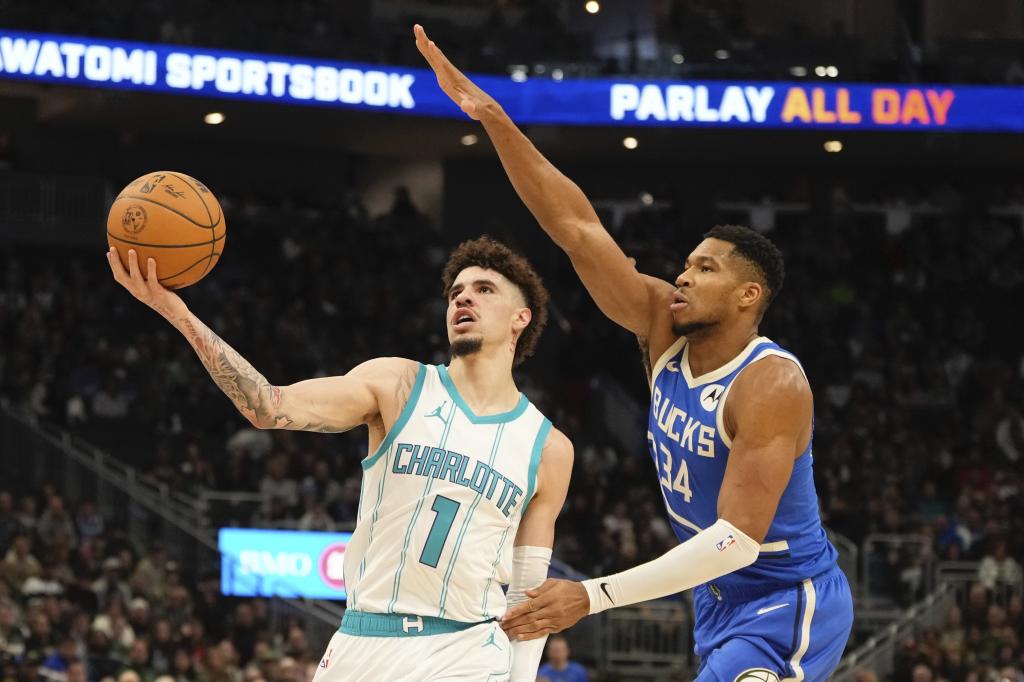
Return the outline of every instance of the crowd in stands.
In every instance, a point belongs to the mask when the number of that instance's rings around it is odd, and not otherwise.
[[[85,499],[72,509],[52,488],[25,495],[0,488],[0,679],[9,682],[309,682],[322,652],[323,642],[310,642],[297,620],[271,629],[266,600],[227,600],[220,596],[219,576],[186,576],[169,551],[158,542],[143,547],[98,512],[95,504]]]
[[[904,607],[925,594],[935,561],[980,560],[976,585],[943,630],[907,644],[907,664],[951,680],[982,665],[1022,665],[1020,600],[992,598],[1004,585],[1020,594],[1024,533],[1020,459],[1024,449],[1024,356],[1012,333],[1015,307],[1024,287],[1024,232],[1018,217],[992,217],[987,207],[1021,199],[947,188],[910,201],[841,183],[806,195],[807,213],[756,221],[780,245],[787,258],[787,284],[766,319],[763,332],[800,355],[816,394],[815,470],[825,524],[860,545],[879,532],[920,541],[877,546],[867,564],[873,591]],[[366,437],[363,431],[331,436],[250,429],[211,381],[178,333],[113,283],[102,257],[68,252],[63,258],[12,247],[0,254],[0,396],[109,448],[138,467],[152,481],[198,496],[205,490],[260,492],[259,504],[218,510],[217,523],[286,525],[306,529],[350,528],[355,516]],[[221,197],[234,225],[231,245],[213,275],[183,293],[191,309],[274,383],[344,372],[372,356],[401,355],[435,363],[447,360],[439,273],[451,242],[400,193],[391,212],[371,218],[349,192],[305,206],[267,206],[249,198]],[[92,640],[109,639],[102,667],[85,666],[92,680],[147,660],[143,675],[176,674],[178,662],[193,673],[216,677],[218,667],[235,666],[268,680],[287,673],[260,668],[268,650],[300,671],[311,661],[287,641],[244,645],[198,615],[216,595],[215,584],[154,595],[136,590],[152,581],[131,582],[143,560],[81,500],[73,518],[56,497],[0,499],[1,546],[14,567],[0,615],[3,628],[47,630],[43,655],[72,636],[79,659],[90,661]],[[575,443],[577,456],[570,496],[559,522],[556,555],[590,575],[625,569],[674,546],[638,423],[635,441],[609,432],[598,399],[610,381],[646,408],[637,342],[602,318],[553,246],[538,260],[558,310],[537,354],[516,373],[520,386]],[[670,279],[704,225],[681,229],[675,209],[633,212],[614,231],[641,269]],[[115,583],[96,601],[63,605],[61,596],[25,597],[30,577],[84,599],[95,584]],[[132,639],[95,622],[129,622],[141,598],[149,614]],[[260,622],[259,604],[249,604],[233,620]],[[175,600],[195,605],[191,612],[167,605]],[[722,220],[750,220],[721,211]],[[892,210],[862,211],[864,203]],[[940,210],[914,211],[921,203]]]

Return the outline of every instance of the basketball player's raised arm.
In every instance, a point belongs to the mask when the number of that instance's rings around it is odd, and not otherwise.
[[[538,587],[544,582],[551,559],[556,520],[564,504],[571,475],[574,455],[572,445],[568,438],[556,429],[551,429],[543,447],[536,491],[519,526],[513,549],[513,572],[507,595],[508,605],[513,606],[527,601],[526,590]],[[512,641],[512,682],[535,681],[546,638],[541,637],[533,641]]]
[[[643,338],[651,338],[654,324],[671,325],[667,310],[674,287],[670,283],[640,274],[602,225],[590,202],[578,186],[550,163],[510,119],[497,102],[460,72],[427,37],[421,25],[414,28],[417,47],[436,74],[440,87],[470,117],[482,123],[493,144],[515,190],[548,235],[567,253],[586,288],[604,314],[615,322]]]
[[[416,367],[416,362],[398,358],[379,358],[362,364],[343,376],[312,379],[287,386],[274,386],[244,358],[191,313],[180,296],[157,283],[155,260],[148,259],[146,278],[141,275],[136,251],[129,251],[129,267],[127,271],[112,248],[107,254],[114,278],[137,298],[163,316],[184,335],[215,382],[241,413],[256,427],[327,432],[341,432],[372,421],[380,414],[381,403],[389,400],[395,389],[407,383],[411,386]]]
[[[511,637],[530,640],[563,630],[585,616],[613,608],[665,597],[700,585],[753,564],[790,478],[797,454],[807,447],[812,409],[811,391],[798,367],[788,360],[770,357],[749,367],[734,384],[727,408],[726,424],[733,434],[733,443],[718,500],[718,521],[660,557],[617,574],[584,581],[547,580],[539,589],[528,591],[530,609],[521,605],[509,611],[501,625]]]

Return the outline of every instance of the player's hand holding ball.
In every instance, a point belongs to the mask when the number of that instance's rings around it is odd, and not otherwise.
[[[179,296],[159,283],[157,275],[156,259],[147,258],[146,275],[142,276],[138,253],[133,249],[127,250],[126,256],[128,263],[127,270],[122,263],[123,256],[116,247],[111,247],[106,255],[115,280],[123,286],[136,298],[169,320],[175,320],[185,315],[188,311],[186,305]]]

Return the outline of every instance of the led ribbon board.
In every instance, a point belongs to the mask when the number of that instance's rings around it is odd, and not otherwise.
[[[912,86],[775,82],[680,81],[613,79],[552,80],[535,78],[516,83],[506,76],[472,76],[516,121],[525,124],[769,128],[782,129],[976,131],[1024,131],[1024,87]],[[464,118],[464,114],[441,92],[432,73],[427,70],[187,47],[0,30],[0,78],[95,87],[392,112],[433,117]]]
[[[218,533],[218,545],[221,555],[221,592],[227,596],[304,598],[341,600],[346,598],[343,568],[346,547],[351,538],[351,533],[224,528]]]

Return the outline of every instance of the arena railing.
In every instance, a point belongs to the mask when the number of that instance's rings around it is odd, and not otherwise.
[[[179,562],[184,573],[196,578],[219,575],[222,561],[213,530],[207,526],[200,507],[186,495],[148,482],[131,467],[62,430],[14,408],[6,402],[0,402],[0,481],[23,490],[40,490],[49,485],[71,503],[92,499],[107,522],[122,526],[140,549],[158,541],[164,546],[168,557]],[[281,626],[291,619],[300,619],[312,641],[327,641],[337,628],[343,611],[331,602],[271,598],[269,611],[273,626]]]
[[[955,603],[956,591],[951,584],[943,584],[934,592],[920,602],[906,610],[898,621],[886,627],[878,634],[869,638],[866,642],[844,657],[838,668],[830,679],[836,682],[854,682],[862,670],[871,671],[881,678],[891,674],[894,670],[897,656],[901,642],[926,628],[934,628],[941,625],[949,609]]]

